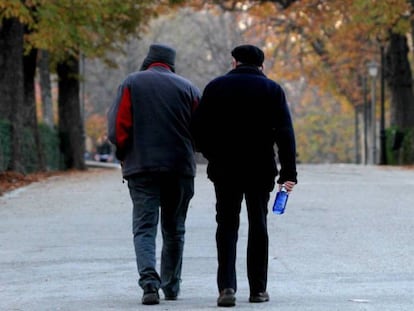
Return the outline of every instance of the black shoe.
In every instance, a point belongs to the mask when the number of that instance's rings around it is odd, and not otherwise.
[[[180,291],[174,292],[173,292],[163,289],[164,295],[165,300],[173,301],[177,300],[179,292]]]
[[[269,294],[266,292],[259,292],[261,293],[251,294],[249,298],[249,302],[256,303],[260,303],[269,301]]]
[[[142,299],[142,304],[147,305],[152,305],[159,304],[160,302],[159,294],[158,293],[158,289],[152,286],[147,286],[149,287],[144,288],[144,293]]]
[[[170,296],[165,296],[165,300],[173,301],[177,300],[178,296],[168,295]]]
[[[221,307],[231,307],[235,306],[236,299],[235,297],[235,293],[234,289],[230,288],[225,288],[227,289],[222,290],[217,300],[217,305]]]

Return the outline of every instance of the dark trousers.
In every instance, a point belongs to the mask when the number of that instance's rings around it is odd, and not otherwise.
[[[247,269],[250,293],[254,294],[265,291],[267,286],[268,255],[267,206],[269,199],[269,193],[268,189],[258,189],[254,187],[245,187],[226,181],[218,181],[214,181],[216,197],[216,219],[217,225],[216,238],[218,258],[218,266],[217,281],[219,292],[225,288],[232,288],[237,291],[236,268],[235,270],[236,258],[236,253],[241,205],[244,196],[246,202],[249,226],[248,233],[247,258]]]
[[[148,286],[162,288],[166,296],[174,296],[178,295],[180,287],[186,216],[190,200],[194,192],[194,178],[171,173],[146,173],[134,175],[128,178],[128,185],[133,205],[133,224],[134,244],[138,271],[140,276],[139,284],[144,290]],[[159,275],[156,269],[156,238],[160,209],[161,211],[161,229],[163,240],[161,259],[161,270]]]

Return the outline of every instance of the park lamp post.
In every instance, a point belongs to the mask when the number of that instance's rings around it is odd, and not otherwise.
[[[381,104],[380,109],[380,165],[387,165],[386,144],[385,121],[385,63],[384,46],[382,45],[380,46],[381,60],[381,81],[380,88],[381,92],[380,103]]]
[[[370,163],[372,164],[376,164],[376,109],[376,78],[378,74],[378,70],[379,68],[378,63],[374,61],[370,61],[367,65],[368,69],[368,73],[371,77],[372,82],[371,89],[371,144],[371,159]]]

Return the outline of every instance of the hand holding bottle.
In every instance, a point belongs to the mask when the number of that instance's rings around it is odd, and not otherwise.
[[[285,187],[288,193],[292,192],[294,187],[296,184],[295,182],[291,181],[286,181],[282,184],[277,185],[279,186],[278,190],[280,191],[283,186]]]
[[[289,194],[293,189],[295,183],[290,181],[287,181],[283,184],[279,184],[279,191],[277,192],[273,207],[272,209],[274,214],[283,214],[285,210],[288,199]]]

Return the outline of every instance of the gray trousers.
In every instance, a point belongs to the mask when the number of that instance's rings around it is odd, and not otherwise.
[[[139,275],[139,286],[145,290],[147,287],[162,288],[166,296],[177,296],[180,289],[182,263],[185,229],[185,222],[189,203],[194,193],[194,178],[173,173],[162,172],[138,174],[128,177],[128,185],[133,205],[133,232],[137,266]],[[161,230],[163,240],[161,258],[161,270],[159,275],[156,269],[156,237],[160,210],[161,212]]]

